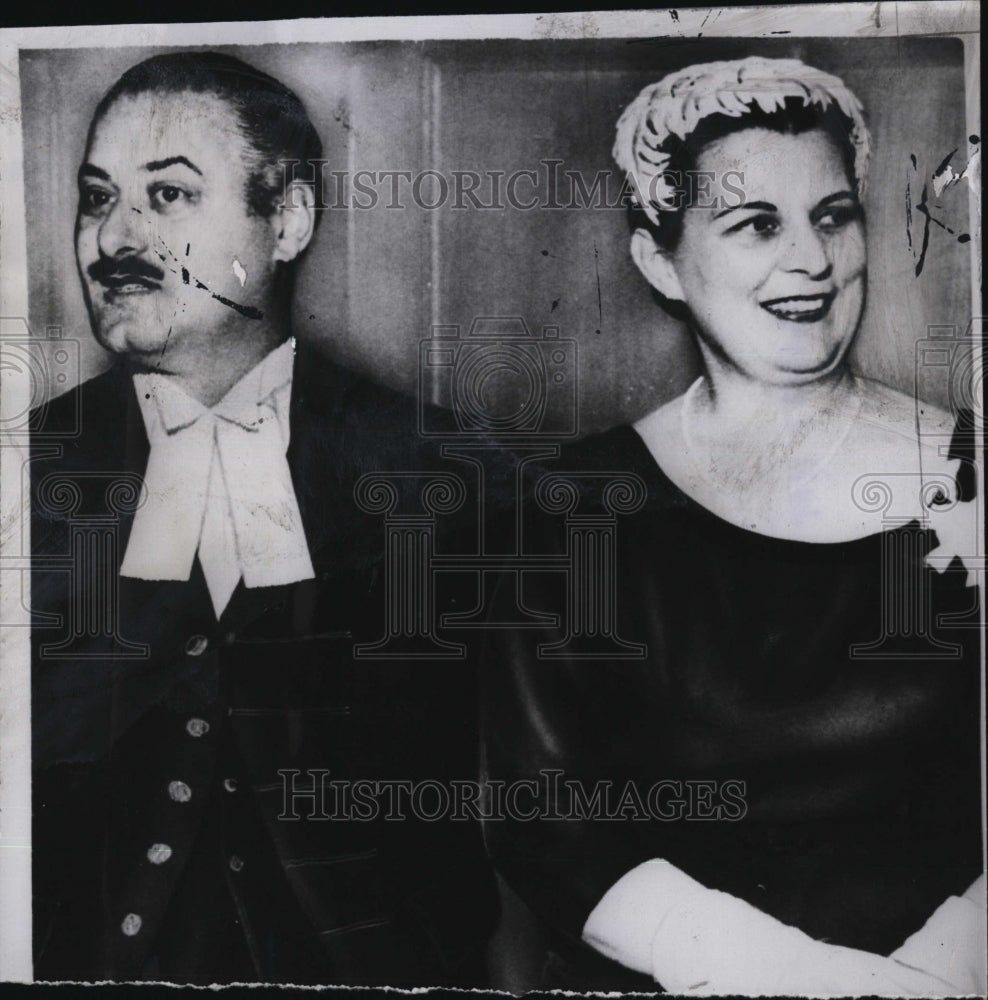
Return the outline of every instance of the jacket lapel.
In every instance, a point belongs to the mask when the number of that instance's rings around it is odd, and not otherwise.
[[[332,548],[339,529],[340,519],[353,504],[346,431],[348,382],[341,369],[322,358],[315,349],[299,344],[296,352],[290,413],[290,440],[287,458],[313,565],[318,572],[332,561]]]

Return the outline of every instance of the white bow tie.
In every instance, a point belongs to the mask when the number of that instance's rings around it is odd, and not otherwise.
[[[133,376],[151,447],[145,479],[147,499],[136,513],[120,575],[149,580],[188,580],[197,550],[217,619],[221,616],[241,577],[248,588],[280,585],[315,577],[286,458],[289,435],[288,410],[291,388],[292,344],[281,345],[242,379],[210,410],[160,375]]]

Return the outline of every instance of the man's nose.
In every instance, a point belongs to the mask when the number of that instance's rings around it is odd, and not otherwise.
[[[829,245],[824,234],[819,231],[810,222],[796,227],[785,250],[786,256],[785,264],[788,270],[805,274],[815,280],[823,280],[829,277],[832,271],[832,263],[829,251]]]
[[[112,258],[140,254],[148,249],[148,230],[147,223],[141,211],[135,206],[120,198],[100,223],[98,238],[99,249],[104,256]]]

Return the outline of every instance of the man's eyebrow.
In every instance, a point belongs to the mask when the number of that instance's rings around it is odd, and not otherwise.
[[[714,216],[715,221],[733,211],[744,209],[767,211],[774,212],[778,211],[777,207],[770,203],[757,201],[755,202],[745,202],[741,204],[730,207],[721,211]]]
[[[78,175],[79,181],[84,177],[93,177],[107,181],[110,181],[110,175],[104,170],[90,163],[85,163],[79,168]]]
[[[184,156],[178,155],[159,160],[150,161],[144,165],[144,169],[150,171],[156,171],[161,170],[176,164],[180,164],[185,166],[194,171],[198,175],[202,176],[202,171]]]

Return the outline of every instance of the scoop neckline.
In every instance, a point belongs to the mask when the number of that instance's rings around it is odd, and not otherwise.
[[[871,545],[889,535],[908,530],[930,531],[930,527],[922,525],[917,517],[886,529],[843,540],[821,542],[789,538],[763,533],[737,524],[712,511],[679,487],[668,475],[656,459],[640,434],[631,424],[624,424],[613,430],[628,437],[639,457],[639,464],[648,467],[653,477],[664,492],[697,514],[714,529],[725,534],[736,534],[760,545],[819,551],[836,551]]]

